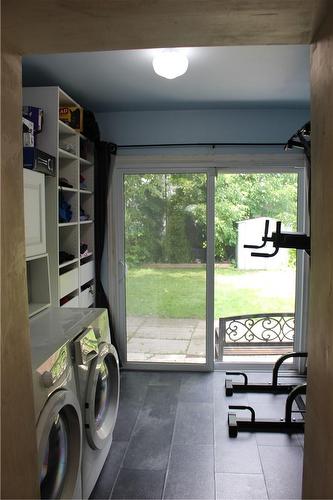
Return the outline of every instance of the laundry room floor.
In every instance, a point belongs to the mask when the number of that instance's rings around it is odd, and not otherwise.
[[[119,411],[111,449],[106,462],[91,497],[95,499],[205,499],[210,500],[239,499],[301,499],[301,490],[304,435],[295,435],[260,433],[240,433],[237,438],[229,438],[227,424],[228,404],[249,404],[254,406],[258,417],[278,418],[284,414],[285,396],[264,394],[236,394],[229,399],[224,396],[224,372],[203,373],[138,372],[121,373],[121,389]],[[258,373],[250,375],[250,381],[270,381],[269,374]]]

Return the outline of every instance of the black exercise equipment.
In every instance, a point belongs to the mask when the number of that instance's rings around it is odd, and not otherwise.
[[[259,252],[251,252],[251,256],[256,257],[266,257],[264,258],[274,257],[278,252],[280,248],[286,248],[301,249],[306,251],[310,256],[310,237],[304,233],[294,232],[281,232],[281,221],[276,221],[276,229],[271,236],[268,236],[269,226],[269,220],[265,221],[264,235],[262,238],[263,243],[260,245],[252,245],[246,244],[243,248],[258,249],[263,248],[267,242],[272,242],[275,250],[271,253]]]
[[[305,406],[301,395],[306,394],[306,384],[302,384],[293,388],[286,399],[284,416],[280,420],[270,419],[256,419],[255,411],[251,406],[237,405],[230,405],[229,410],[248,410],[251,414],[251,418],[247,419],[237,418],[236,413],[228,413],[228,419],[229,437],[237,437],[238,432],[283,432],[287,433],[304,432],[304,420]],[[303,418],[301,420],[297,420],[291,416],[294,413],[301,413]],[[292,406],[295,401],[299,409],[293,411]]]
[[[280,394],[289,394],[297,384],[282,384],[278,383],[279,373],[281,366],[287,359],[294,358],[307,358],[307,352],[294,352],[281,356],[274,365],[272,373],[272,383],[248,383],[248,377],[246,373],[241,372],[227,371],[225,375],[239,376],[243,377],[244,381],[243,383],[234,383],[232,379],[225,379],[225,390],[226,396],[232,396],[234,392],[254,392]]]
[[[311,166],[311,123],[307,122],[304,126],[299,129],[287,142],[284,149],[286,150],[290,150],[294,148],[299,148],[303,150],[306,157]]]

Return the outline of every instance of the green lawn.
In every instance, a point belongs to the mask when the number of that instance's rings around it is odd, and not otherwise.
[[[191,269],[177,267],[165,269],[145,268],[129,269],[127,275],[127,315],[132,316],[150,316],[166,318],[205,318],[205,271],[202,267]],[[236,269],[229,268],[215,270],[215,317],[270,312],[294,312],[294,272],[290,270],[284,271],[240,271]]]

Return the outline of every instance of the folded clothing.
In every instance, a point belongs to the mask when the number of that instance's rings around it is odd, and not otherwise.
[[[76,257],[72,254],[70,254],[64,251],[59,251],[59,264],[61,264],[65,262],[73,260]]]
[[[86,256],[89,255],[90,252],[88,248],[88,245],[84,243],[81,243],[80,246],[80,256],[81,258]]]
[[[72,218],[72,213],[71,206],[66,200],[61,190],[60,189],[59,196],[59,222],[62,223],[70,222]]]
[[[66,178],[62,177],[60,178],[59,179],[59,186],[64,187],[73,188],[73,185],[71,184],[70,183]]]
[[[85,177],[81,175],[80,176],[80,189],[83,190],[88,190],[88,188],[85,182]]]
[[[80,210],[80,221],[83,221],[91,219],[89,218],[91,217],[87,214],[85,212],[81,207]]]

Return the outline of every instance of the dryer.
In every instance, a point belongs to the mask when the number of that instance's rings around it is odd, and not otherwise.
[[[81,469],[82,441],[82,421],[80,404],[77,396],[75,376],[69,349],[70,343],[67,335],[68,327],[76,324],[78,317],[74,319],[66,314],[62,314],[62,310],[50,309],[30,319],[30,327],[32,354],[33,382],[40,485],[40,498],[59,498],[63,499],[82,498]]]
[[[84,499],[89,497],[102,469],[111,446],[112,440],[112,435],[118,412],[120,378],[119,373],[119,362],[116,350],[111,343],[108,316],[106,309],[92,309],[94,317],[84,331],[73,341],[72,350],[79,399],[82,411],[83,428],[82,459],[82,494]]]

